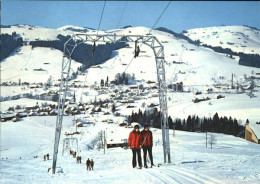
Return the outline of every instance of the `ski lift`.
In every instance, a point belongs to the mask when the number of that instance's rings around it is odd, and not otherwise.
[[[64,155],[64,151],[68,151],[75,147],[76,146],[76,149],[78,153],[78,139],[76,138],[70,137],[72,138],[64,138],[63,141],[63,148],[62,155]],[[75,144],[74,146],[74,142],[76,142],[76,145]]]
[[[140,52],[140,48],[137,44],[137,39],[135,42],[135,53],[134,58],[138,57]]]
[[[94,56],[96,45],[94,40],[94,42],[92,50],[92,58]]]

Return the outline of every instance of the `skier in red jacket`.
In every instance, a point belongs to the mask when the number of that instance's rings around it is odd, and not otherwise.
[[[138,158],[138,162],[139,168],[140,170],[142,167],[141,149],[142,143],[142,136],[139,130],[139,125],[135,125],[134,128],[134,130],[129,134],[128,143],[129,146],[132,150],[133,155],[132,160],[132,164],[133,168],[135,168],[137,164],[136,163],[136,154]]]
[[[148,125],[144,125],[144,129],[141,133],[143,142],[142,143],[143,152],[144,162],[144,167],[147,168],[147,159],[146,161],[147,156],[147,152],[148,150],[150,160],[151,162],[151,167],[154,166],[153,161],[152,151],[153,141],[153,137],[152,133],[149,129]]]

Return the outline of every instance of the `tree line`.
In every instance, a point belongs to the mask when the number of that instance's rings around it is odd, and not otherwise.
[[[133,73],[132,75],[124,72],[122,73],[117,73],[115,76],[115,84],[118,85],[123,84],[128,85],[129,83],[129,81],[134,80],[135,80],[135,74]]]
[[[186,119],[180,119],[178,118],[173,121],[170,115],[168,118],[168,122],[170,130],[171,129],[175,128],[175,130],[179,130],[193,132],[208,132],[221,133],[229,135],[235,135],[233,136],[244,138],[245,136],[245,128],[244,126],[239,124],[237,119],[235,118],[223,116],[219,117],[218,113],[214,113],[216,114],[212,117],[205,117],[201,118],[197,116],[193,115],[189,115]],[[161,112],[157,110],[157,108],[153,109],[155,110],[147,110],[143,112],[139,109],[139,111],[137,112],[132,112],[132,114],[128,116],[128,121],[129,123],[133,122],[137,122],[141,125],[147,124],[152,127],[157,128],[161,128],[161,122],[160,115],[161,117]],[[247,122],[249,122],[248,119]]]
[[[120,42],[116,42],[114,43],[107,43],[103,45],[98,45],[93,48],[93,45],[88,44],[84,43],[77,46],[77,49],[75,49],[71,57],[73,59],[78,62],[82,63],[85,66],[80,68],[80,70],[86,69],[94,65],[96,65],[100,64],[109,59],[113,50],[115,50],[126,47],[127,45],[126,43]],[[70,36],[64,36],[60,34],[56,37],[59,39],[50,41],[48,40],[40,40],[32,41],[31,40],[30,45],[32,45],[32,48],[37,47],[48,47],[53,48],[59,50],[63,52],[64,48],[64,44],[72,37]],[[73,40],[71,40],[67,43],[74,45]],[[66,54],[68,54],[68,52],[66,49]],[[78,43],[81,41],[77,41]],[[92,51],[95,50],[94,52]]]
[[[6,34],[1,34],[1,40],[0,45],[1,49],[1,53],[0,57],[1,61],[6,58],[13,52],[14,52],[16,48],[23,45],[23,39],[16,34],[16,32],[13,32],[12,35]]]
[[[229,48],[223,48],[219,46],[216,46],[216,47],[205,44],[202,44],[202,46],[209,48],[215,51],[215,52],[227,54],[231,56],[232,59],[232,55],[238,56],[240,57],[239,61],[239,65],[249,66],[254,67],[260,68],[260,55],[258,54],[247,54],[240,52],[238,53],[233,51]]]

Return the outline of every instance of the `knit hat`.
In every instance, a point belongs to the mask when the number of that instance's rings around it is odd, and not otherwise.
[[[150,127],[147,125],[148,124],[144,125],[144,129]]]
[[[134,128],[135,129],[137,129],[138,128],[139,130],[139,125],[135,125]]]

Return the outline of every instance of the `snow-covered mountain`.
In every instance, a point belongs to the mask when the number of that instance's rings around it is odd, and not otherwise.
[[[6,33],[11,35],[15,31],[17,35],[23,38],[24,41],[44,40],[57,40],[58,33],[59,34],[61,34],[65,36],[73,34],[73,32],[68,30],[66,31],[61,30],[57,29],[43,28],[44,27],[25,25],[17,25],[6,28],[1,28],[1,34],[5,34]]]
[[[231,80],[231,73],[234,73],[237,78],[241,77],[245,74],[249,75],[252,70],[259,72],[259,69],[238,65],[238,57],[231,59],[222,54],[217,53],[207,48],[199,47],[189,43],[185,40],[177,38],[168,33],[153,30],[152,33],[161,41],[164,46],[166,65],[166,78],[168,82],[182,82],[189,85],[193,85],[204,84],[211,85],[217,81],[220,82],[219,78],[224,79],[222,82],[226,83]],[[134,73],[137,79],[142,80],[156,80],[156,70],[155,61],[152,49],[145,45],[141,45],[141,52],[139,57],[133,60],[129,67],[127,66],[133,56],[134,43],[130,43],[130,47],[121,49],[113,53],[113,57],[100,66],[100,68],[89,69],[89,73],[97,76],[92,78],[87,82],[91,83],[98,82],[108,76],[112,80],[116,74],[124,70],[128,67],[127,73]],[[239,29],[242,34],[249,35],[249,38],[245,36],[238,40],[235,45],[231,46],[233,50],[239,42],[245,42],[248,49],[258,53],[260,44],[257,35],[259,31],[246,27],[231,26],[227,27],[201,28],[196,34],[196,30],[189,30],[186,34],[194,36],[195,35],[199,36],[207,32],[212,31],[209,33],[218,32],[217,41],[212,40],[214,36],[210,36],[206,43],[210,43],[213,45],[223,39],[222,43],[233,42]],[[13,26],[10,28],[3,28],[1,33],[10,33],[15,32],[26,41],[43,40],[57,40],[57,34],[68,35],[75,33],[70,30],[85,30],[86,28],[75,26],[65,26],[58,29],[51,29],[24,25],[22,26]],[[3,61],[1,70],[4,72],[3,81],[14,79],[15,82],[18,78],[14,76],[24,75],[21,72],[22,66],[28,65],[28,59],[32,50],[21,47],[19,52],[15,52],[8,58]],[[113,33],[125,35],[134,35],[138,34],[143,35],[149,33],[150,29],[143,27],[127,27],[129,28],[104,31],[99,31],[100,34],[109,33]],[[8,65],[13,65],[12,60],[13,62],[17,56],[22,63],[12,70],[15,75],[5,76],[5,72],[8,72]],[[48,58],[57,58],[57,51],[48,49]],[[44,52],[37,54],[37,58],[44,58]],[[89,33],[95,33],[95,30],[87,29]],[[183,63],[178,65],[173,61]],[[195,40],[199,38],[190,37]],[[243,33],[246,29],[249,32]],[[203,42],[205,39],[199,39]],[[40,49],[37,47],[36,52]],[[36,61],[32,60],[33,64]],[[34,52],[31,53],[35,56]]]
[[[259,30],[245,26],[217,26],[219,27],[214,27],[200,28],[187,30],[184,34],[194,41],[199,39],[202,44],[205,44],[213,46],[219,46],[223,48],[230,48],[232,51],[237,52],[241,52],[251,54],[260,54],[260,46],[259,48],[260,40],[260,30]]]

